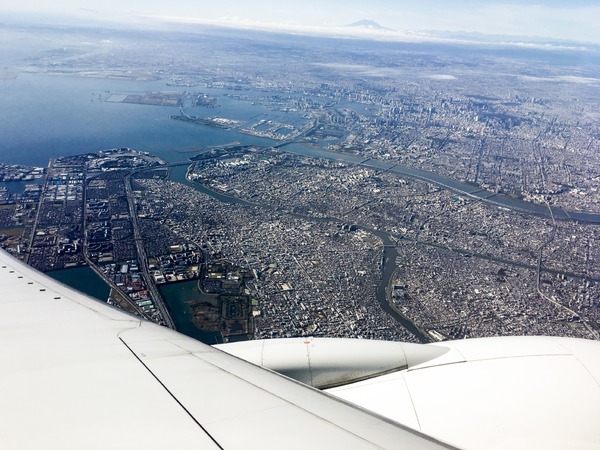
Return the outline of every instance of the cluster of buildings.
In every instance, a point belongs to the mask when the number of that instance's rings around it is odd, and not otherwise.
[[[132,302],[149,317],[153,317],[158,322],[160,318],[155,305],[155,300],[153,299],[140,270],[137,260],[125,261],[121,264],[112,263],[104,264],[98,266],[106,279],[111,280],[114,285],[127,295],[131,302]],[[111,298],[111,303],[117,303],[114,292]]]
[[[108,267],[107,279],[143,293],[152,284],[200,278],[209,292],[222,293],[237,283],[235,272],[249,271],[237,289],[249,299],[257,338],[316,334],[410,340],[411,336],[381,309],[376,293],[382,279],[384,240],[395,252],[393,280],[387,288],[387,302],[435,339],[502,334],[555,334],[594,337],[599,331],[600,233],[597,225],[514,211],[433,185],[361,164],[290,155],[282,151],[238,147],[214,151],[196,159],[188,178],[233,198],[229,201],[216,200],[192,189],[151,176],[126,183],[122,174],[159,163],[149,155],[123,149],[114,154],[60,158],[50,164],[45,185],[37,191],[39,206],[21,201],[0,213],[0,224],[17,224],[25,230],[20,236],[5,236],[5,242],[43,271],[86,263]],[[454,48],[405,47],[358,41],[313,47],[298,40],[264,43],[269,51],[258,54],[253,40],[233,40],[208,34],[197,40],[153,41],[151,47],[125,46],[104,60],[92,52],[74,58],[47,52],[32,64],[50,72],[139,80],[164,79],[177,86],[198,86],[209,93],[166,92],[112,96],[109,101],[212,108],[224,102],[258,111],[252,118],[216,116],[174,116],[180,120],[240,131],[285,142],[299,140],[308,145],[357,156],[362,161],[375,160],[444,175],[486,191],[568,210],[600,212],[598,177],[599,139],[595,66],[578,65],[575,70],[561,55],[540,56],[535,68],[515,49],[515,56],[483,49],[481,61]],[[10,180],[39,176],[41,171],[0,166],[0,177]],[[138,268],[145,285],[139,285],[130,261],[149,262],[148,274]],[[0,192],[0,201],[10,204],[10,194]],[[191,55],[212,55],[195,61]]]
[[[50,161],[43,184],[39,185],[38,202],[21,202],[12,209],[13,221],[19,221],[21,233],[4,243],[7,247],[30,264],[43,271],[47,271],[88,265],[92,266],[117,293],[112,297],[115,303],[128,307],[134,305],[134,310],[145,313],[148,317],[160,322],[161,316],[155,306],[156,300],[149,291],[145,277],[137,264],[138,256],[133,238],[133,228],[125,185],[125,176],[130,173],[160,165],[160,160],[145,153],[129,149],[116,149],[97,153],[57,158]]]
[[[538,292],[538,274],[535,268],[522,267],[490,259],[465,256],[442,247],[417,246],[410,242],[402,242],[398,248],[397,270],[393,279],[391,295],[393,303],[405,314],[414,320],[435,339],[477,337],[504,335],[552,335],[593,338],[593,334],[580,322],[581,318],[552,303]],[[555,286],[559,284],[557,276],[547,276],[553,295],[568,306],[569,298],[558,294]],[[588,310],[585,314],[588,322],[597,322],[597,317]]]
[[[20,203],[18,216],[28,231],[22,235],[18,252],[43,271],[89,264],[98,267],[106,282],[120,290],[140,311],[160,322],[162,318],[149,284],[157,285],[199,278],[206,294],[234,295],[226,302],[233,314],[229,328],[260,338],[317,335],[416,340],[383,310],[376,295],[384,266],[382,233],[395,245],[395,271],[384,299],[433,339],[472,337],[502,334],[553,334],[594,337],[598,313],[598,227],[517,212],[383,170],[254,147],[236,147],[212,151],[196,159],[187,177],[231,197],[228,203],[143,170],[160,167],[154,157],[129,150],[55,159],[49,166],[45,183],[39,188],[40,204],[30,204],[28,215]],[[146,274],[137,263],[140,257],[135,239],[135,226],[143,240],[148,266]],[[132,218],[131,203],[135,205],[136,221]],[[132,180],[125,179],[135,172],[139,174]]]
[[[223,203],[186,186],[162,180],[139,180],[145,190],[144,198],[158,200],[153,204],[147,201],[144,213],[164,217],[164,226],[182,238],[194,243],[204,250],[208,262],[224,261],[250,271],[254,275],[245,284],[245,292],[259,300],[253,307],[255,337],[281,337],[303,335],[317,335],[412,340],[416,339],[381,309],[376,296],[376,291],[381,279],[382,243],[372,236],[359,230],[352,230],[335,221],[306,220],[245,203]],[[165,205],[159,198],[169,198],[172,203]]]
[[[17,181],[30,182],[41,179],[45,173],[45,168],[27,166],[16,164],[12,164],[0,163],[0,182],[8,182]]]
[[[204,262],[202,253],[194,249],[188,250],[189,246],[185,244],[181,245],[174,245],[170,247],[172,253],[159,255],[150,258],[149,263],[149,269],[152,273],[154,281],[157,285],[173,282],[199,278],[201,273],[201,266]]]
[[[597,324],[600,271],[595,262],[600,255],[598,226],[562,221],[514,211],[439,188],[426,182],[403,178],[396,174],[341,162],[334,162],[269,150],[245,149],[224,154],[212,153],[212,159],[197,160],[189,176],[219,192],[239,197],[255,204],[265,205],[272,211],[321,219],[327,218],[377,232],[385,232],[396,244],[397,275],[388,295],[394,306],[434,338],[476,336],[500,334],[550,334],[594,336],[581,320]]]

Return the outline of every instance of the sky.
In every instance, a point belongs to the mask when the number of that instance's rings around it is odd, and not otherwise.
[[[600,0],[594,0],[359,0],[170,0],[56,0],[52,2],[45,0],[0,0],[0,16],[9,21],[23,13],[35,14],[38,20],[56,21],[55,16],[68,17],[81,23],[103,21],[150,25],[157,20],[181,21],[224,24],[264,29],[323,30],[332,27],[340,27],[364,19],[371,19],[388,28],[403,31],[435,30],[440,31],[460,31],[519,36],[536,36],[548,38],[600,43]]]

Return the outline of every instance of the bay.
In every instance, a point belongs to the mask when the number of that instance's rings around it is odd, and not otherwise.
[[[170,87],[163,81],[148,82],[71,76],[61,76],[38,73],[23,73],[14,79],[0,81],[0,124],[0,162],[46,167],[50,158],[93,152],[113,148],[128,147],[150,152],[170,162],[186,159],[190,155],[182,154],[191,149],[224,144],[239,140],[247,145],[269,145],[273,141],[243,134],[233,129],[229,130],[171,120],[171,115],[179,114],[179,107],[115,103],[100,101],[113,93],[136,94],[160,91],[184,91],[186,88]],[[255,117],[268,113],[263,106],[231,98],[233,91],[208,89],[199,87],[188,90],[208,93],[218,98],[220,108],[193,108],[187,112],[203,117],[216,116],[253,123]],[[283,119],[295,122],[298,118],[281,112]]]
[[[110,148],[129,147],[155,154],[168,162],[183,161],[194,154],[190,150],[226,144],[235,141],[244,145],[271,146],[274,141],[244,134],[234,129],[223,129],[173,120],[170,115],[179,114],[179,108],[173,107],[103,102],[111,93],[140,94],[156,91],[183,91],[187,88],[170,87],[163,81],[140,81],[53,75],[42,73],[21,73],[16,79],[0,80],[0,124],[0,162],[46,167],[50,158],[93,152]],[[303,155],[329,159],[338,159],[380,170],[387,170],[429,181],[515,210],[548,217],[549,212],[546,207],[499,195],[489,198],[487,193],[468,185],[433,174],[355,155],[341,154],[299,144],[285,145],[282,150]],[[298,124],[302,119],[296,114],[269,111],[264,107],[239,98],[240,91],[196,87],[188,90],[207,93],[218,99],[219,107],[212,109],[196,107],[189,109],[188,114],[204,117],[216,116],[241,121],[249,125],[257,121],[263,116],[286,123]],[[213,344],[216,336],[202,334],[184,314],[189,309],[185,303],[193,292],[193,288],[165,286],[161,288],[174,315],[181,315],[178,330]],[[108,297],[108,288],[88,267],[49,273],[55,278],[103,301]],[[600,215],[575,213],[555,209],[553,213],[558,217],[565,216],[596,223],[600,222]],[[173,178],[184,182],[185,167],[174,169]],[[241,91],[241,94],[268,96],[268,92]],[[89,282],[78,283],[87,278]]]

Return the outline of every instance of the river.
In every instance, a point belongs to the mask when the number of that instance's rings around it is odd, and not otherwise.
[[[235,129],[223,129],[172,120],[170,116],[180,111],[176,107],[113,103],[100,101],[112,93],[136,93],[166,90],[164,81],[141,82],[137,81],[44,75],[40,73],[21,73],[16,79],[0,82],[0,95],[3,100],[0,106],[0,162],[26,164],[45,167],[50,157],[63,156],[120,147],[129,147],[151,152],[169,162],[180,161],[190,149],[219,145],[235,141],[245,145],[271,146],[275,141],[244,134]],[[483,191],[469,184],[419,169],[397,165],[393,162],[367,158],[359,155],[335,152],[298,143],[286,144],[282,149],[288,152],[333,160],[340,160],[379,170],[385,170],[437,184],[469,196],[522,212],[549,217],[550,213],[547,206],[523,201],[506,195]],[[218,98],[219,107],[212,109],[198,107],[185,109],[188,114],[204,117],[217,116],[241,121],[246,124],[254,123],[262,117],[285,123],[301,124],[303,120],[299,114],[271,110],[262,105],[237,98],[239,92],[225,89],[204,88],[200,90]],[[600,214],[577,211],[567,211],[553,206],[552,213],[558,219],[571,219],[600,224]],[[244,96],[268,96],[267,92],[243,91]],[[360,102],[346,105],[356,109],[365,108]]]
[[[394,162],[375,159],[368,159],[360,155],[330,151],[316,147],[299,144],[288,144],[280,148],[284,151],[295,154],[331,160],[339,160],[377,170],[381,170],[432,183],[468,196],[524,213],[547,217],[553,217],[562,221],[572,219],[589,223],[600,224],[600,214],[578,211],[568,211],[555,207],[551,208],[552,214],[547,206],[524,201],[504,194],[489,192],[470,184],[452,179],[435,173],[400,165]]]
[[[178,113],[179,108],[110,103],[99,100],[113,93],[135,93],[165,90],[165,84],[161,81],[149,82],[52,76],[39,73],[22,73],[16,79],[0,82],[0,93],[3,99],[0,109],[0,158],[1,162],[46,166],[48,158],[125,146],[151,152],[170,162],[181,161],[190,149],[212,146],[237,141],[244,145],[255,145],[267,147],[277,142],[271,140],[247,135],[233,129],[229,130],[180,122],[170,119],[170,115]],[[538,205],[502,195],[480,190],[471,185],[436,174],[358,155],[334,152],[300,143],[292,143],[281,147],[286,152],[332,160],[340,160],[378,170],[384,170],[436,184],[475,198],[525,213],[548,217],[551,213],[545,205]],[[214,110],[198,108],[186,110],[191,115],[224,117],[250,123],[265,115],[285,123],[299,124],[300,117],[290,113],[272,111],[263,106],[237,99],[238,92],[203,87],[202,91],[217,97],[220,106]],[[79,269],[70,269],[50,274],[58,279],[102,300],[108,296],[106,286],[98,285],[90,273]],[[382,307],[409,328],[410,324],[392,310],[382,294],[386,290],[397,251],[386,248],[386,262],[378,295]],[[600,214],[571,211],[553,208],[552,213],[558,219],[571,219],[600,224]],[[185,166],[172,169],[172,179],[191,186],[221,201],[241,201],[205,189],[185,180]],[[18,192],[22,190],[22,182],[10,186],[11,191]],[[89,279],[89,283],[78,284],[79,279]],[[244,94],[267,94],[244,91]],[[360,104],[347,105],[360,107]]]
[[[381,239],[385,247],[384,254],[384,261],[381,280],[377,290],[377,299],[382,309],[393,317],[422,342],[431,342],[430,336],[418,327],[406,317],[392,307],[388,293],[390,282],[396,269],[396,259],[400,255],[395,247],[395,243],[390,233],[358,225],[361,229],[374,235]],[[171,169],[170,179],[189,186],[219,201],[251,207],[257,207],[272,209],[271,207],[230,196],[214,191],[198,183],[192,182],[186,179],[187,166],[178,166]],[[294,145],[293,153],[316,157],[324,157],[328,159],[341,159],[348,162],[361,163],[361,158],[354,155],[339,154],[303,145]],[[534,270],[537,268],[526,264],[486,255],[482,255],[469,253],[469,256],[477,257],[502,264],[513,265]],[[292,216],[311,221],[328,221],[341,222],[342,220],[335,218],[319,218],[293,213]],[[437,245],[429,243],[415,242],[415,244],[438,247]],[[554,270],[542,268],[543,272],[560,273]],[[576,278],[581,276],[571,273],[564,274]],[[525,202],[521,202],[528,206],[536,206]],[[378,170],[384,168],[377,163]],[[438,246],[446,250],[448,246]],[[339,155],[345,158],[335,158]],[[505,197],[507,201],[512,199]],[[544,209],[548,214],[548,208]],[[459,185],[463,184],[455,182]]]
[[[389,233],[360,226],[360,228],[380,238],[385,246],[384,253],[384,263],[382,273],[382,277],[376,293],[377,299],[382,309],[389,314],[405,328],[414,335],[422,342],[426,343],[431,341],[430,337],[424,332],[416,327],[414,323],[394,309],[389,303],[388,292],[388,288],[393,275],[396,269],[395,261],[399,254],[396,249]],[[268,206],[250,202],[236,197],[227,196],[207,188],[199,183],[191,182],[185,178],[187,167],[180,166],[172,169],[170,175],[170,179],[187,185],[221,202],[240,205],[250,207],[260,207],[266,209],[273,209]],[[292,216],[309,221],[328,222],[343,222],[338,218],[319,218],[293,213]]]

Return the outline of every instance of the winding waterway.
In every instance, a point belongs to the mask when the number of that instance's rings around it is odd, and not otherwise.
[[[426,343],[432,341],[428,334],[421,330],[411,321],[391,306],[388,297],[388,287],[396,268],[395,262],[399,254],[389,233],[360,226],[360,228],[380,238],[385,246],[384,253],[382,273],[382,277],[377,290],[377,299],[382,309],[396,320],[406,329],[418,338],[422,342]],[[183,166],[173,167],[170,173],[170,179],[189,186],[223,203],[235,204],[250,207],[258,207],[266,209],[274,209],[267,205],[251,202],[235,197],[225,195],[212,190],[201,184],[189,181],[186,177],[187,167]],[[329,218],[315,217],[294,213],[284,213],[288,215],[309,221],[328,222],[341,222],[341,220],[336,218]]]
[[[301,144],[288,144],[279,148],[284,151],[300,155],[331,160],[339,160],[373,169],[386,171],[432,183],[471,197],[524,213],[564,220],[572,219],[577,221],[600,224],[600,214],[596,213],[576,211],[569,211],[558,208],[524,201],[504,194],[490,192],[464,182],[461,182],[445,176],[415,168],[407,167],[393,162],[370,158],[366,160],[364,156],[346,153],[336,152]]]
[[[173,107],[146,106],[105,102],[100,99],[111,93],[135,93],[165,90],[164,81],[148,82],[51,76],[40,73],[21,73],[17,79],[4,81],[0,87],[3,100],[0,116],[4,125],[0,130],[0,158],[2,162],[45,166],[49,157],[79,154],[83,152],[125,146],[148,151],[170,162],[180,161],[192,149],[205,148],[235,141],[243,145],[273,146],[279,142],[241,133],[235,129],[226,130],[207,126],[182,123],[169,118],[178,110]],[[501,194],[485,191],[466,183],[433,173],[359,155],[335,152],[301,143],[288,143],[280,147],[282,151],[318,158],[343,161],[433,183],[473,198],[524,213],[567,220],[571,219],[600,225],[600,213],[570,211],[527,202]],[[252,104],[237,98],[238,93],[224,89],[204,89],[208,94],[218,98],[219,108],[210,110],[199,108],[188,111],[192,115],[226,117],[251,124],[261,117],[271,117],[300,126],[304,120],[294,114],[274,111],[264,106]],[[382,279],[377,295],[382,307],[410,330],[411,324],[394,311],[387,302],[385,292],[395,269],[396,248],[386,246]],[[240,200],[217,193],[185,180],[186,166],[172,169],[172,178],[197,189],[221,201],[244,203]],[[72,268],[65,272],[64,281],[71,285],[84,273]],[[104,288],[99,285],[88,293],[104,300],[106,296]],[[390,245],[389,234],[366,229]],[[20,192],[23,188],[22,183],[14,183],[9,186],[10,192]],[[359,103],[351,103],[352,108],[367,108]],[[266,93],[245,92],[250,95],[262,96]],[[85,291],[92,285],[87,283],[79,288]],[[494,260],[484,255],[472,255]],[[310,217],[304,217],[308,220],[320,220]],[[500,263],[518,264],[499,260]],[[412,330],[418,337],[420,332]],[[32,106],[24,109],[23,104]],[[63,275],[56,272],[57,278]]]
[[[544,216],[552,215],[547,207],[526,202],[506,196],[497,195],[477,189],[470,185],[416,169],[410,169],[379,160],[365,160],[357,155],[338,153],[298,144],[290,144],[285,146],[285,151],[305,156],[335,160],[341,160],[351,163],[359,164],[379,170],[385,170],[419,179],[426,180],[485,201],[508,207],[525,213]],[[396,269],[396,260],[400,255],[396,248],[396,244],[390,233],[358,225],[360,229],[379,237],[385,246],[383,259],[382,276],[377,292],[377,298],[382,309],[393,317],[422,342],[431,342],[430,336],[392,306],[389,294],[389,286]],[[214,191],[198,183],[192,182],[186,178],[187,166],[173,167],[170,173],[170,178],[174,181],[187,185],[221,202],[268,209],[274,209],[267,205],[251,202]],[[450,248],[432,243],[412,241],[414,244],[437,247],[474,257],[481,258],[498,263],[536,270],[536,266],[486,255],[481,255]],[[579,215],[585,217],[584,221],[594,223],[600,223],[600,215],[596,214],[567,212],[553,207],[552,213],[556,218],[569,219]],[[285,213],[292,216],[311,221],[319,221],[340,222],[340,219],[315,217],[294,213]],[[542,268],[545,272],[560,273],[581,279],[581,275]]]
[[[243,145],[269,146],[283,143],[245,134],[236,129],[224,129],[176,121],[169,117],[179,110],[174,107],[112,103],[98,100],[98,93],[105,97],[109,93],[136,93],[165,90],[164,81],[146,82],[89,78],[22,73],[18,78],[0,83],[0,90],[3,100],[0,115],[3,125],[0,129],[0,161],[46,167],[49,157],[72,155],[84,152],[125,146],[151,152],[169,162],[181,160],[182,154],[194,149],[218,145],[236,140]],[[299,143],[289,143],[281,146],[282,151],[320,158],[343,161],[379,170],[383,170],[437,184],[468,196],[526,213],[559,219],[571,219],[600,225],[600,214],[592,212],[570,211],[555,207],[549,208],[545,205],[531,203],[505,195],[482,190],[474,186],[438,174],[396,164],[392,161],[369,159],[360,155],[330,151],[326,149]],[[294,114],[277,111],[235,98],[239,93],[225,89],[202,89],[206,93],[217,98],[219,107],[215,109],[191,108],[189,113],[203,117],[218,116],[241,121],[249,125],[264,116],[285,123],[302,124],[302,118]],[[245,95],[265,96],[264,92],[244,91]],[[362,104],[353,102],[350,106],[355,109],[365,108]],[[36,106],[23,109],[23,104]]]

